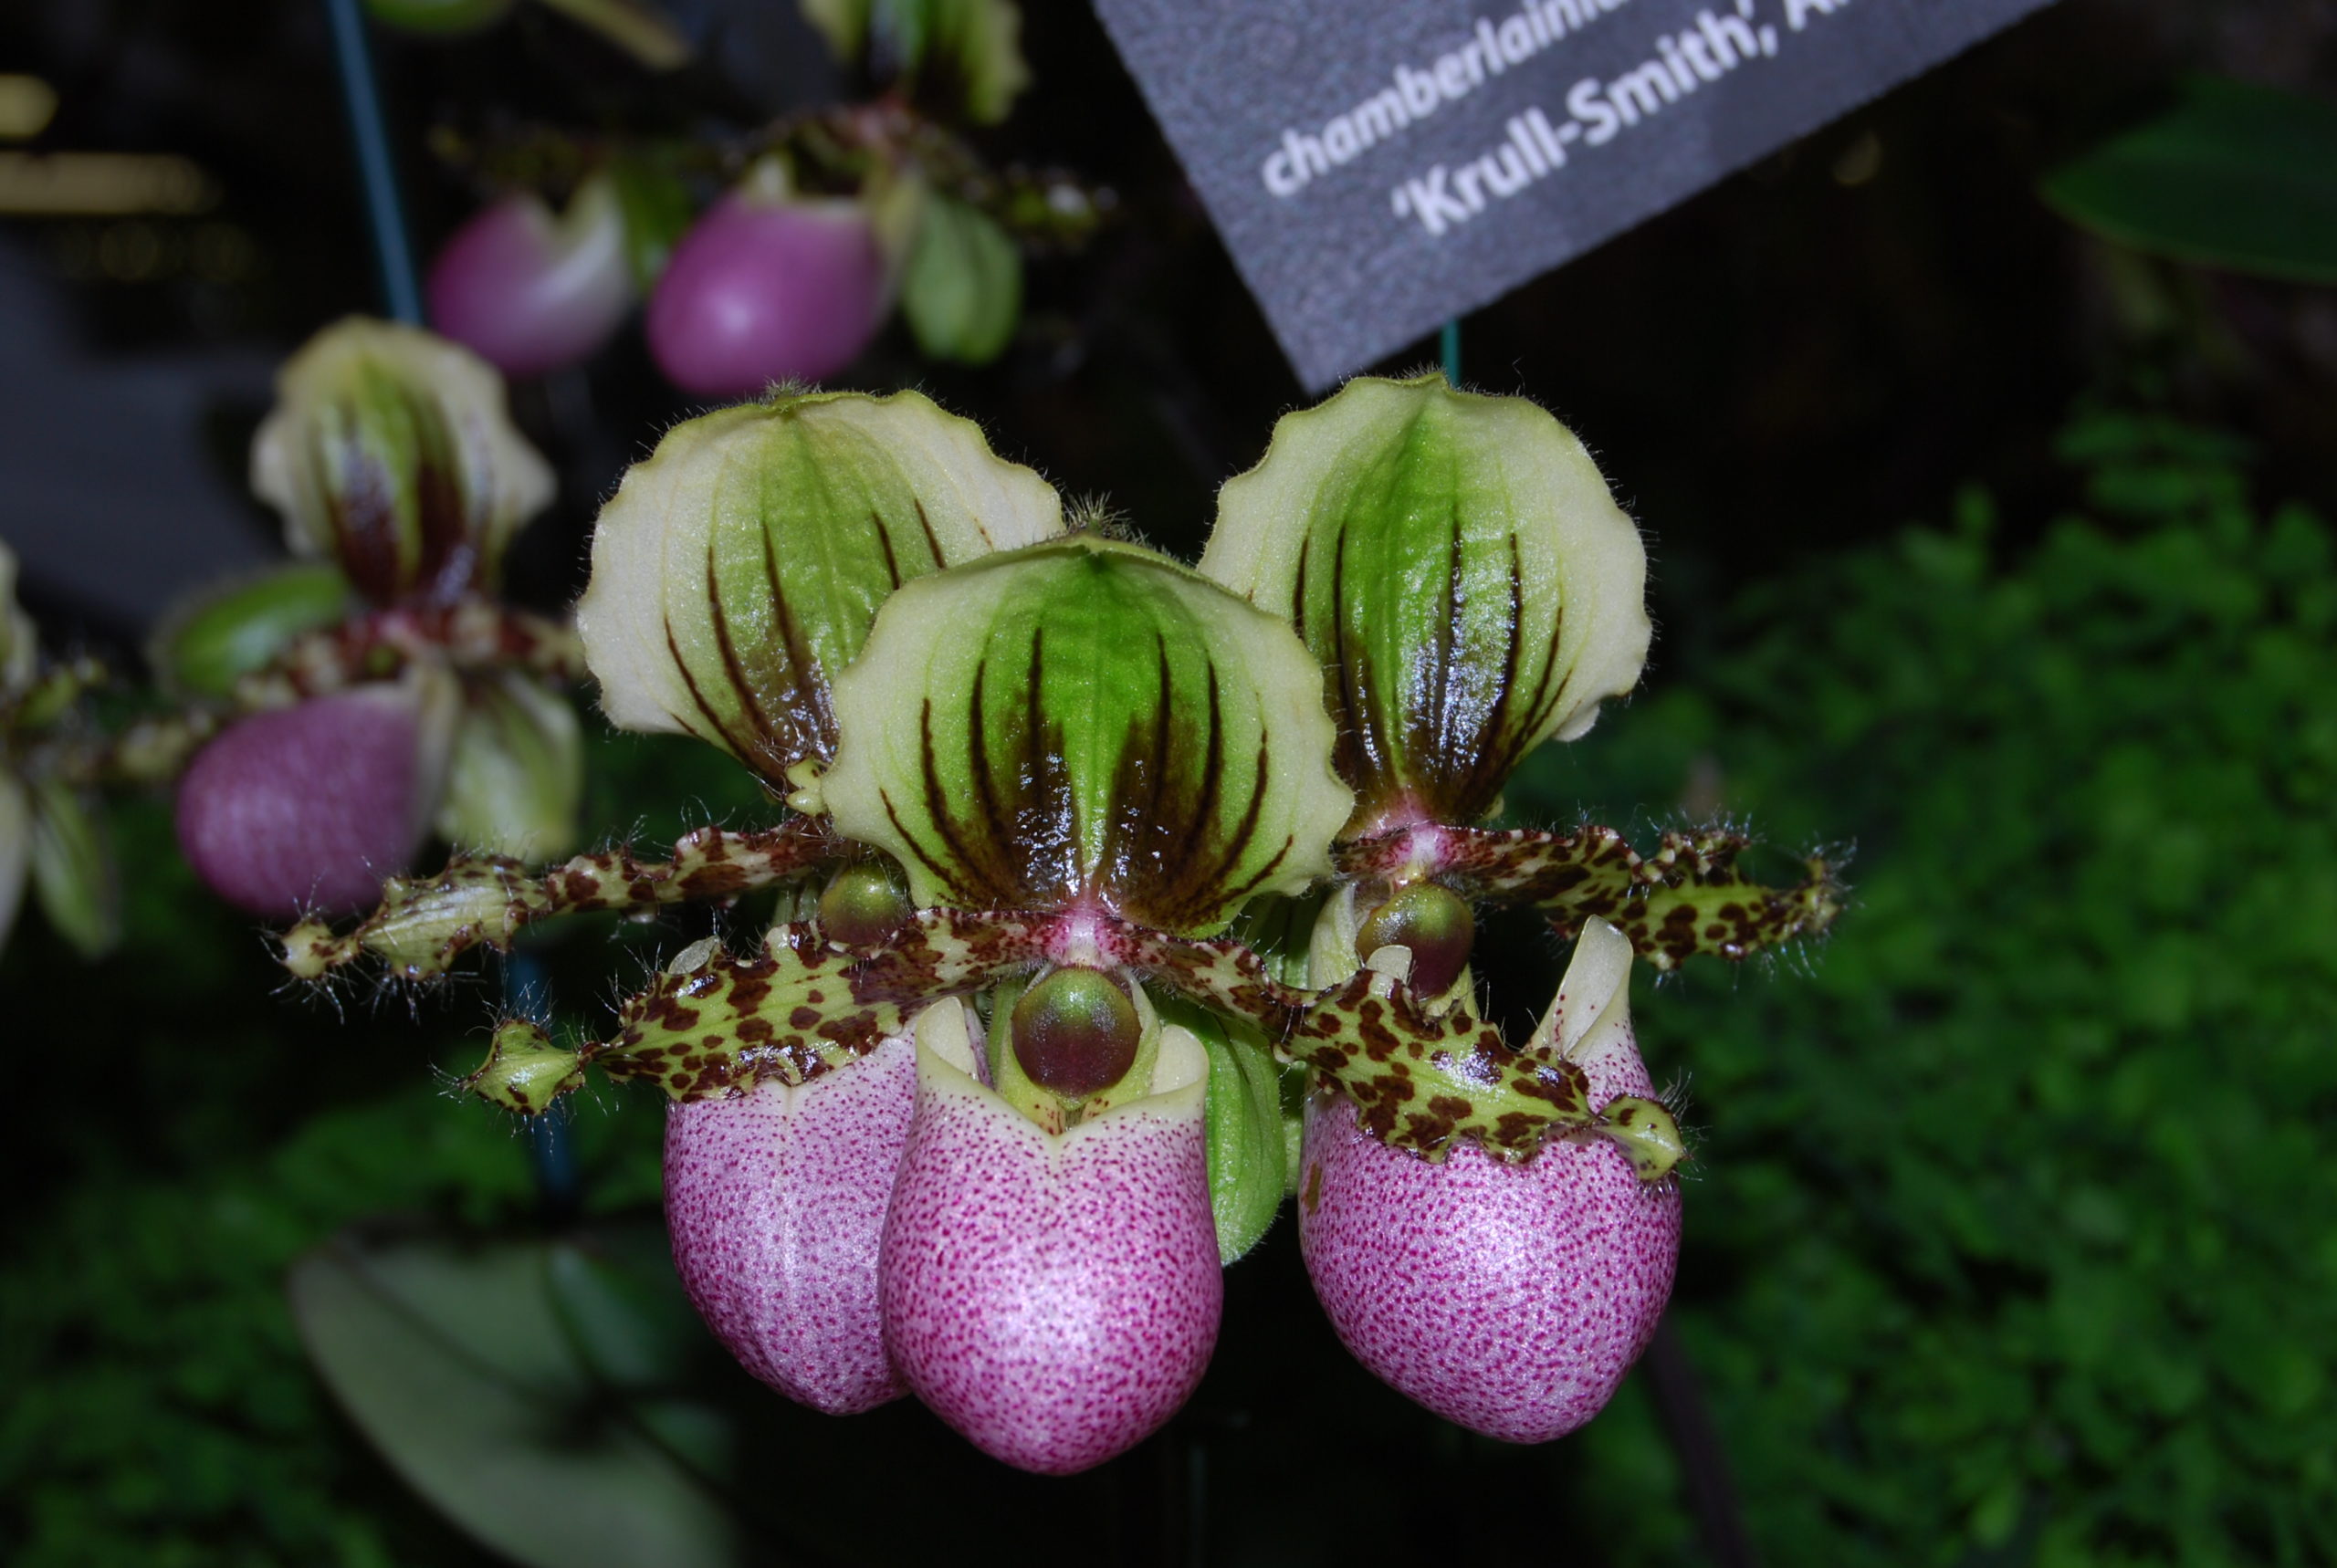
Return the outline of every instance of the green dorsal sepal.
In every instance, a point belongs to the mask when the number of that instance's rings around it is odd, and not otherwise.
[[[1839,913],[1842,894],[1836,863],[1818,856],[1802,861],[1803,881],[1778,888],[1755,883],[1737,865],[1753,841],[1725,829],[1665,833],[1653,852],[1641,857],[1616,830],[1592,824],[1567,835],[1530,830],[1492,831],[1434,827],[1396,831],[1338,846],[1338,872],[1346,877],[1399,879],[1433,875],[1470,898],[1540,910],[1564,936],[1594,918],[1613,924],[1654,969],[1667,972],[1699,953],[1735,961],[1800,937],[1821,936]]]
[[[1634,685],[1649,644],[1643,547],[1582,444],[1553,417],[1525,400],[1460,392],[1434,374],[1409,382],[1359,377],[1319,407],[1283,418],[1260,465],[1226,484],[1200,570],[1295,625],[1322,668],[1329,706],[1339,721],[1338,770],[1358,794],[1350,835],[1418,821],[1474,821],[1493,807],[1510,772],[1544,739],[1574,737],[1591,726],[1600,702]]]
[[[593,539],[592,580],[578,608],[578,623],[608,718],[622,728],[694,734],[730,751],[782,795],[802,785],[801,768],[826,763],[836,744],[829,688],[860,651],[878,608],[904,583],[995,550],[1023,546],[1063,531],[1060,497],[1035,472],[996,457],[974,424],[945,413],[919,393],[785,393],[694,418],[670,430],[649,459],[634,466],[601,515]]]
[[[576,856],[538,877],[509,857],[457,855],[435,876],[392,879],[384,885],[382,905],[345,935],[317,919],[303,922],[284,934],[282,962],[296,977],[313,980],[368,958],[381,964],[396,978],[416,982],[437,978],[462,954],[481,946],[506,952],[519,929],[557,915],[604,911],[635,914],[682,902],[727,902],[750,891],[804,878],[833,863],[839,849],[820,822],[797,818],[770,830],[698,829],[675,843],[670,862],[642,862],[625,848]]]
[[[1404,987],[1387,976],[1365,969],[1314,1003],[1282,1048],[1327,1077],[1357,1104],[1361,1127],[1385,1143],[1441,1160],[1455,1137],[1472,1137],[1492,1153],[1514,1160],[1532,1156],[1547,1135],[1597,1128],[1583,1071],[1567,1061],[1509,1048],[1496,1027],[1478,1017],[1466,1000],[1432,1018]]]
[[[557,1099],[581,1087],[585,1078],[580,1052],[558,1047],[538,1024],[516,1019],[502,1025],[494,1032],[486,1061],[460,1083],[463,1090],[502,1108],[527,1115],[537,1115],[549,1109]]]
[[[1641,1182],[1653,1183],[1666,1179],[1689,1154],[1677,1121],[1664,1105],[1652,1100],[1633,1096],[1612,1098],[1601,1109],[1594,1133],[1615,1143],[1626,1154]]]
[[[277,406],[257,433],[252,456],[251,486],[284,518],[288,540],[297,553],[331,558],[356,590],[374,601],[444,603],[495,584],[505,546],[519,527],[553,497],[553,472],[510,423],[500,374],[466,349],[414,327],[351,317],[316,335],[279,371]]]
[[[916,903],[979,908],[1096,909],[1173,933],[1221,929],[1246,900],[1262,894],[1298,892],[1329,870],[1329,841],[1348,814],[1351,797],[1329,768],[1333,727],[1321,705],[1319,673],[1287,625],[1152,551],[1085,533],[986,559],[906,585],[883,609],[862,657],[835,685],[839,749],[819,791],[839,833],[886,849],[907,870]]]

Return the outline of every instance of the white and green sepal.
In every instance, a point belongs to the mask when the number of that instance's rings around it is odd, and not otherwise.
[[[593,540],[592,579],[578,610],[579,627],[609,720],[624,729],[694,734],[731,752],[781,793],[800,787],[836,747],[830,687],[860,651],[878,608],[903,585],[945,568],[1062,533],[1061,498],[1035,472],[996,456],[973,423],[948,413],[917,392],[787,394],[706,414],[673,428],[650,459],[634,466],[602,513]]]
[[[352,316],[316,334],[278,372],[277,404],[256,434],[251,461],[251,486],[284,519],[288,543],[299,555],[331,559],[358,591],[375,603],[445,603],[496,585],[504,548],[521,526],[552,499],[556,482],[549,465],[511,423],[500,373],[471,350],[417,328]]]
[[[1328,872],[1330,839],[1348,815],[1352,797],[1330,769],[1333,727],[1321,702],[1319,671],[1286,624],[1155,552],[1088,533],[997,556],[907,585],[884,606],[863,653],[834,688],[839,750],[818,794],[840,833],[890,852],[908,872],[914,903],[1005,909],[1095,909],[1173,933],[1221,930],[1250,897],[1299,891]]]
[[[1226,484],[1201,571],[1293,623],[1321,665],[1327,701],[1339,722],[1338,769],[1359,797],[1347,837],[1425,821],[1465,823],[1486,813],[1525,754],[1548,738],[1573,738],[1591,726],[1601,700],[1630,691],[1644,662],[1651,630],[1644,607],[1645,555],[1639,535],[1577,437],[1528,401],[1462,392],[1433,375],[1408,381],[1360,377],[1318,407],[1283,418],[1260,465]]]

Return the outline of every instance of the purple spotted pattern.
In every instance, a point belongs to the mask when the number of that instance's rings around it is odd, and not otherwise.
[[[1059,1134],[1050,1134],[929,1051],[920,1057],[917,1114],[893,1196],[881,1270],[886,1346],[912,1390],[950,1426],[993,1457],[1024,1469],[1055,1476],[1084,1470],[1123,1452],[1162,1426],[1192,1393],[1214,1348],[1223,1291],[1208,1191],[1200,1083],[1142,1100]]]
[[[680,1277],[707,1324],[750,1373],[792,1399],[831,1414],[854,1414],[897,1397],[907,1391],[885,1353],[878,1318],[877,1270],[886,1212],[916,1102],[916,1046],[907,1035],[886,1040],[869,1055],[794,1088],[769,1080],[739,1098],[675,1104],[669,1111],[665,1155],[666,1215]]]
[[[380,896],[383,879],[403,873],[421,839],[429,803],[424,798],[421,727],[415,697],[404,687],[384,685],[361,688],[253,715],[233,725],[197,754],[179,785],[174,822],[182,852],[204,882],[224,898],[256,915],[286,919],[311,911],[338,915],[370,905]]]
[[[1549,1440],[1584,1425],[1606,1404],[1652,1334],[1671,1290],[1680,1239],[1681,1207],[1676,1183],[1652,1187],[1639,1182],[1622,1151],[1603,1140],[1552,1143],[1524,1166],[1504,1165],[1470,1142],[1455,1147],[1441,1166],[1383,1145],[1358,1130],[1350,1102],[1317,1096],[1308,1111],[1301,1164],[1299,1217],[1302,1250],[1318,1296],[1342,1342],[1367,1367],[1407,1396],[1451,1421],[1485,1435],[1523,1444]],[[1652,1092],[1625,1015],[1598,1024],[1576,1057],[1589,1077],[1591,1103]]]

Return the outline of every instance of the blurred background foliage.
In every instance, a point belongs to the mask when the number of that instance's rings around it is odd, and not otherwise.
[[[1692,971],[1637,998],[1650,1065],[1686,1081],[1702,1142],[1674,1316],[1754,1549],[1768,1563],[2119,1564],[2337,1562],[2337,1180],[2314,1146],[2335,1105],[2337,748],[2337,291],[2196,267],[2074,229],[2030,192],[2073,157],[2184,105],[2183,74],[2206,68],[2328,100],[2337,84],[2337,6],[2325,0],[2064,0],[2009,34],[1469,319],[1470,379],[1536,396],[1581,430],[1651,536],[1661,638],[1647,686],[1577,746],[1540,757],[1508,800],[1519,820],[1656,827],[1723,811],[1786,850],[1854,841],[1854,904],[1827,945],[1771,967]],[[657,1286],[624,1239],[655,1204],[660,1114],[646,1097],[603,1093],[578,1107],[581,1212],[546,1212],[523,1134],[438,1092],[482,1047],[492,980],[437,998],[287,997],[251,925],[198,895],[152,801],[122,812],[131,940],[94,968],[28,920],[0,965],[16,1091],[0,1101],[0,1560],[28,1565],[490,1563],[360,1437],[303,1360],[286,1272],[351,1225],[526,1248],[554,1235]],[[980,1461],[911,1405],[839,1423],[784,1407],[699,1343],[660,1372],[711,1411],[730,1462],[705,1496],[773,1562],[914,1562],[1027,1556],[1031,1520],[1074,1521],[1095,1556],[1133,1563],[1327,1564],[1463,1551],[1484,1562],[1712,1562],[1676,1438],[1681,1407],[1644,1373],[1578,1437],[1520,1450],[1460,1434],[1380,1388],[1330,1340],[1285,1227],[1231,1273],[1224,1341],[1203,1392],[1163,1437],[1094,1476],[1045,1484]],[[367,296],[368,267],[313,4],[55,3],[0,14],[0,66],[50,73],[73,144],[185,151],[220,179],[216,209],[131,234],[81,220],[0,227],[0,271],[68,311],[72,361],[7,363],[0,430],[33,431],[60,381],[161,356],[272,358]],[[1111,181],[1125,218],[1090,256],[1036,266],[1024,331],[994,371],[934,371],[888,340],[854,379],[922,383],[1070,489],[1106,492],[1163,545],[1197,545],[1217,483],[1254,457],[1296,389],[1084,6],[1043,3],[1025,35],[1038,84],[998,145]],[[655,86],[540,16],[461,46],[388,45],[385,82],[411,151],[432,126],[533,116],[690,124],[696,92],[747,116],[811,89],[735,6],[719,76]],[[549,605],[574,590],[593,503],[678,406],[629,340],[583,374],[519,389],[518,414],[562,466],[564,504],[514,562],[520,594]],[[585,821],[650,842],[706,820],[762,820],[739,769],[686,744],[601,743]],[[584,926],[541,955],[555,993],[581,1019],[705,925]],[[234,497],[265,382],[246,376],[202,405],[214,477],[257,549],[269,526]],[[26,597],[54,638],[127,648],[136,630],[67,577],[34,575]],[[1534,931],[1488,938],[1513,1019],[1545,998],[1561,955]],[[475,199],[459,175],[413,153],[406,171],[419,231],[443,235]]]

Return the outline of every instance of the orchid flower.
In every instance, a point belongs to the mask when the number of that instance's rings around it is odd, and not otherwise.
[[[578,624],[607,716],[622,727],[694,734],[734,755],[792,810],[767,831],[700,830],[661,863],[613,850],[526,879],[477,859],[391,885],[381,909],[344,933],[314,919],[286,934],[285,963],[309,978],[365,960],[416,980],[560,913],[799,890],[755,952],[697,943],[623,1008],[609,1037],[569,1048],[526,1021],[504,1025],[469,1087],[496,1104],[536,1113],[599,1070],[666,1092],[668,1206],[680,1271],[710,1325],[750,1371],[795,1398],[840,1413],[911,1392],[990,1454],[1043,1473],[1095,1465],[1158,1429],[1200,1380],[1222,1309],[1218,1270],[1254,1244],[1294,1190],[1304,1251],[1334,1325],[1366,1364],[1429,1407],[1494,1436],[1536,1441],[1585,1420],[1611,1392],[1661,1312],[1677,1248],[1681,1135],[1636,1056],[1627,1009],[1634,959],[1665,970],[1701,951],[1731,959],[1826,927],[1837,904],[1829,866],[1782,891],[1746,882],[1733,833],[1672,834],[1648,857],[1598,826],[1565,834],[1483,827],[1509,774],[1535,746],[1579,735],[1636,680],[1649,641],[1641,542],[1578,442],[1540,409],[1422,380],[1361,380],[1280,425],[1260,466],[1229,484],[1198,570],[1116,536],[919,395],[781,393],[676,426],[603,510]],[[1479,907],[1527,906],[1582,941],[1542,1029],[1515,1046],[1480,1013],[1470,956]],[[1286,1080],[1304,1091],[1304,1136],[1284,1111]]]
[[[416,329],[352,318],[319,333],[281,371],[278,403],[255,437],[252,487],[282,516],[292,552],[315,560],[211,594],[180,613],[156,640],[155,664],[201,707],[178,737],[188,748],[229,720],[185,768],[177,800],[181,849],[215,892],[255,913],[275,916],[362,908],[433,831],[458,844],[516,859],[549,857],[572,848],[581,784],[581,727],[560,685],[576,661],[568,629],[502,605],[494,595],[508,540],[552,496],[551,470],[509,422],[500,376],[471,351]]]

